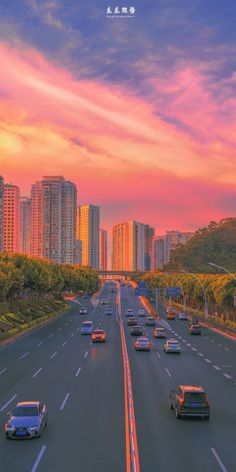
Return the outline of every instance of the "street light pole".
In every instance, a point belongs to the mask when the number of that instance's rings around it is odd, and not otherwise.
[[[183,293],[184,303],[184,312],[186,309],[186,297],[184,289],[182,284],[179,280],[178,277],[175,276],[171,274],[166,272],[167,276],[168,275],[176,280],[177,280],[177,281],[181,288]]]
[[[209,262],[209,266],[210,265],[213,267],[215,267],[223,270],[232,276],[232,277],[236,282],[236,279],[233,273],[224,267],[220,266],[219,265],[215,263]]]
[[[197,280],[200,285],[202,288],[204,294],[205,306],[205,317],[207,320],[208,316],[208,304],[207,300],[206,293],[204,286],[201,281],[195,274],[191,273],[188,272],[182,269],[181,272],[186,273],[184,274],[190,275]]]

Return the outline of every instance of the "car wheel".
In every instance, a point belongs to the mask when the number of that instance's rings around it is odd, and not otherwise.
[[[205,415],[204,419],[207,420],[211,419],[210,418],[210,415]]]
[[[175,415],[176,419],[180,419],[181,417],[178,411],[178,409],[176,406],[175,411]]]
[[[7,432],[5,435],[5,436],[8,441],[10,438]]]

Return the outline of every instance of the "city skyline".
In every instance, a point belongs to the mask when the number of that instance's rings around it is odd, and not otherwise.
[[[135,18],[128,20],[106,18],[107,3],[91,1],[89,5],[73,1],[23,0],[18,6],[11,0],[4,7],[0,22],[0,58],[5,67],[1,71],[0,135],[1,149],[1,172],[7,181],[21,187],[23,196],[29,196],[31,181],[40,179],[45,175],[64,175],[67,180],[75,182],[80,192],[80,203],[84,205],[91,201],[103,208],[103,225],[110,230],[117,221],[134,219],[158,228],[158,233],[174,228],[183,231],[193,231],[209,222],[234,215],[236,211],[235,142],[235,30],[233,22],[235,5],[216,4],[209,0],[208,7],[211,12],[211,24],[203,0],[194,1],[188,5],[183,1],[135,2]]]

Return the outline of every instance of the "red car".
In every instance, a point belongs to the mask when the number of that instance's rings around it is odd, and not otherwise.
[[[105,330],[99,329],[95,330],[94,330],[92,334],[92,342],[105,342],[106,340],[106,335],[104,331]]]

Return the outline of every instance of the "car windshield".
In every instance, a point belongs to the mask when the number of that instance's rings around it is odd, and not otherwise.
[[[185,397],[185,401],[192,402],[205,402],[206,400],[206,398],[205,393],[193,392],[185,392],[184,399]]]
[[[101,330],[97,330],[93,333],[97,335],[98,334],[103,334],[105,333]]]
[[[12,415],[16,417],[23,417],[34,416],[38,416],[38,409],[37,407],[33,407],[19,406],[14,409]]]
[[[168,344],[178,344],[178,341],[172,340],[168,341],[167,340]]]

